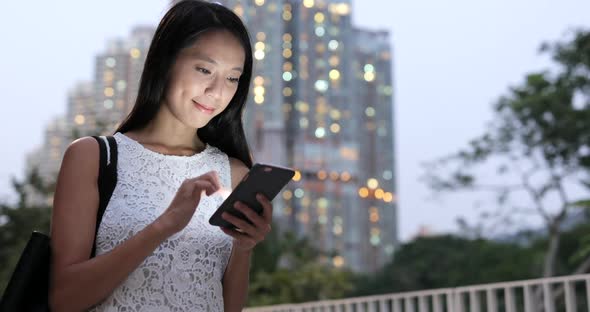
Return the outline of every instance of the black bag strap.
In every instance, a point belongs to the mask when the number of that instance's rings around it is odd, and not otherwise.
[[[99,198],[99,207],[97,212],[96,225],[93,247],[92,246],[91,258],[95,257],[96,243],[96,237],[98,233],[99,227],[106,208],[109,202],[117,182],[117,159],[118,154],[116,141],[113,136],[91,136],[96,139],[99,144],[100,150],[100,161],[98,182]]]

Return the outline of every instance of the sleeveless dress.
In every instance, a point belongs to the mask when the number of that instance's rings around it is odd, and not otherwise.
[[[120,285],[103,301],[92,307],[89,311],[163,312],[182,311],[223,311],[223,297],[222,278],[230,257],[232,246],[232,238],[223,233],[218,227],[212,226],[208,223],[209,218],[223,201],[223,197],[217,193],[211,196],[203,196],[193,217],[186,227],[166,240],[132,272],[124,282]],[[207,144],[204,151],[191,156],[165,155],[148,149],[133,139],[117,131],[114,135],[118,148],[117,183],[106,209],[97,236],[96,255],[105,254],[143,229],[161,215],[168,207],[184,179],[196,177],[211,170],[216,170],[223,188],[231,189],[231,176],[228,156],[216,147]]]

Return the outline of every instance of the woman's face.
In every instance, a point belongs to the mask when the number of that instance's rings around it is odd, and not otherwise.
[[[202,128],[215,116],[222,112],[228,105],[237,90],[239,78],[243,70],[245,59],[245,52],[239,40],[233,35],[227,31],[222,30],[205,32],[190,46],[180,51],[171,71],[171,78],[169,82],[165,103],[173,116],[187,126],[194,128]]]

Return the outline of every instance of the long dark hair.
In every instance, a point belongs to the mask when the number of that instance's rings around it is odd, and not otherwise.
[[[248,167],[252,167],[252,158],[243,128],[242,116],[249,89],[252,73],[252,51],[249,34],[246,28],[239,17],[229,9],[219,4],[196,0],[185,0],[177,3],[165,14],[158,26],[150,45],[142,73],[137,97],[134,107],[127,117],[115,131],[122,133],[136,129],[141,129],[154,119],[161,106],[166,93],[172,67],[180,51],[184,48],[193,44],[200,35],[207,31],[223,29],[233,34],[241,43],[245,52],[245,62],[236,92],[226,109],[209,121],[207,125],[199,129],[196,134],[202,142],[207,143],[218,148],[229,156],[239,159]]]

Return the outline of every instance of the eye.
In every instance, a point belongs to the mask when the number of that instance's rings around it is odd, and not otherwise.
[[[235,78],[229,77],[230,78],[226,78],[232,83],[237,83],[239,82],[239,78]]]
[[[212,73],[208,70],[204,68],[200,67],[196,67],[196,70],[204,74],[210,74]]]

